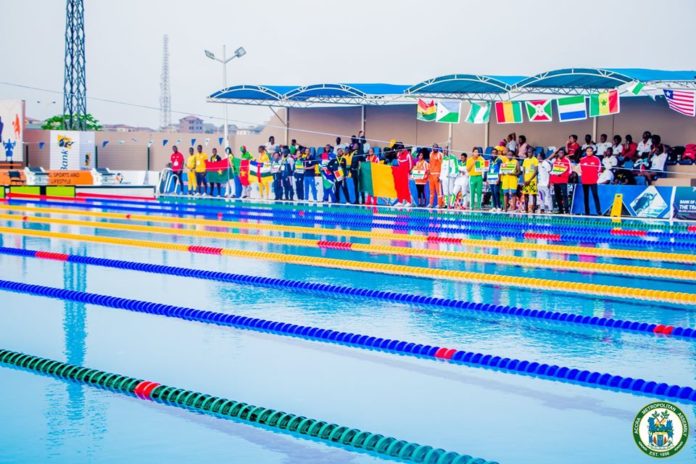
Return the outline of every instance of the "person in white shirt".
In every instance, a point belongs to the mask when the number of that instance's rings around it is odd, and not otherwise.
[[[507,150],[516,155],[518,146],[516,133],[512,133],[507,136],[507,141],[506,146]]]
[[[268,142],[265,146],[266,152],[267,153],[271,156],[272,156],[272,154],[276,152],[277,145],[276,147],[276,145],[274,136],[270,136]]]
[[[618,158],[623,152],[623,148],[622,140],[621,136],[617,135],[616,134],[613,138],[613,143],[611,147],[612,154],[614,155]]]
[[[614,173],[613,169],[618,166],[618,160],[617,156],[613,154],[612,150],[607,150],[604,154],[602,161],[602,167],[603,169],[598,179],[597,184],[609,184],[613,181],[614,177]]]
[[[454,189],[452,194],[456,202],[457,195],[461,192],[461,203],[460,205],[462,209],[466,209],[469,202],[469,193],[470,185],[469,187],[470,179],[467,169],[467,153],[461,153],[460,158],[456,163],[456,167],[457,175],[454,184]]]
[[[595,154],[597,150],[597,146],[593,140],[592,142],[592,137],[590,134],[586,134],[585,137],[585,142],[581,147],[582,153],[586,152],[587,148],[592,148]]]
[[[655,153],[650,159],[650,172],[645,174],[646,180],[650,183],[658,178],[666,176],[664,172],[666,161],[668,156],[662,144],[661,144],[656,147]]]
[[[538,155],[538,160],[539,162],[537,180],[539,203],[539,213],[551,213],[553,210],[553,204],[551,194],[550,179],[550,175],[552,168],[552,163],[546,159],[546,153],[542,150]]]
[[[643,133],[642,139],[637,146],[637,155],[646,155],[650,153],[652,149],[652,135],[648,130]]]
[[[611,151],[612,147],[611,143],[607,141],[608,137],[607,134],[601,134],[600,137],[600,142],[596,144],[597,149],[596,154],[596,156],[601,157],[602,157],[607,150]]]

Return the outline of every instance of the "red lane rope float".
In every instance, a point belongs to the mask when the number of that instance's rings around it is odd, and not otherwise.
[[[101,194],[81,192],[76,194],[76,198],[84,200],[88,198],[109,199],[135,200],[148,201],[152,201],[157,199],[153,196],[149,197],[139,196],[117,195]]]
[[[386,339],[373,336],[249,317],[111,296],[24,283],[0,280],[0,289],[16,292],[73,301],[142,313],[152,314],[209,324],[213,324],[283,336],[295,337],[315,342],[345,345],[352,348],[383,351],[388,353],[421,358],[441,360],[470,367],[489,369],[501,372],[575,384],[593,388],[608,388],[628,393],[643,394],[661,399],[678,399],[696,403],[696,389],[689,386],[682,386],[617,375],[555,365],[494,355],[420,344],[396,339]]]
[[[32,194],[12,193],[8,193],[6,198],[7,200],[16,199],[31,199],[50,200],[67,201],[86,202],[86,199],[82,198],[65,197],[61,196],[37,195]]]
[[[611,229],[610,233],[611,235],[622,236],[626,236],[643,237],[647,236],[647,231],[641,230],[627,230],[615,228]]]
[[[319,441],[332,446],[344,447],[351,451],[365,452],[380,456],[407,462],[449,464],[498,464],[490,461],[403,440],[303,416],[192,391],[134,378],[7,350],[0,349],[0,365],[58,378],[169,406],[177,407],[225,419],[230,419]]]
[[[553,241],[561,241],[561,235],[559,234],[542,233],[530,232],[524,232],[524,239],[543,239]]]
[[[511,316],[556,322],[580,324],[641,333],[651,333],[696,339],[696,331],[690,328],[626,320],[615,319],[551,311],[527,309],[518,307],[469,302],[452,299],[368,289],[282,279],[186,268],[156,264],[117,260],[80,255],[72,255],[27,249],[0,247],[0,254],[23,257],[60,260],[79,264],[193,278],[261,287],[303,292],[310,292],[342,297],[369,298],[384,301],[421,306],[432,306],[453,311],[470,311]]]

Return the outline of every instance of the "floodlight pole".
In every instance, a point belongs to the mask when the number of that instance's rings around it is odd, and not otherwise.
[[[217,58],[212,52],[205,50],[205,55],[209,58],[222,64],[223,72],[223,89],[227,89],[227,75],[226,64],[235,58],[240,58],[246,54],[246,50],[242,47],[239,47],[231,57],[227,58],[226,51],[226,45],[223,44],[223,54],[222,59]],[[228,108],[227,103],[224,103],[224,125],[223,130],[224,144],[224,148],[229,147],[228,130]]]

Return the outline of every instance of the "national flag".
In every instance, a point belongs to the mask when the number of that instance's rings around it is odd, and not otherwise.
[[[613,89],[607,92],[602,92],[598,94],[594,94],[590,95],[590,108],[589,112],[591,117],[603,116],[615,114],[619,113],[619,97],[618,90]]]
[[[407,164],[400,165],[391,167],[398,202],[404,202],[411,203],[412,199],[410,191],[409,176],[409,168]]]
[[[434,121],[436,117],[436,108],[434,100],[426,101],[419,98],[417,108],[417,120],[426,121]]]
[[[496,118],[499,124],[518,123],[523,123],[522,110],[522,106],[521,102],[505,101],[499,101],[495,103]]]
[[[256,183],[260,182],[259,170],[259,166],[256,161],[250,160],[248,166],[248,176],[247,174],[249,184]]]
[[[695,94],[696,92],[691,90],[679,90],[665,89],[664,94],[670,109],[684,115],[693,117],[696,116]]]
[[[552,122],[552,100],[546,100],[536,100],[526,101],[525,103],[527,115],[530,122]]]
[[[559,120],[562,122],[587,119],[586,96],[571,96],[557,99],[557,107],[559,115]]]
[[[641,92],[645,86],[646,85],[641,82],[637,81],[633,81],[625,85],[625,89],[627,92],[637,96],[641,94]]]
[[[371,196],[383,198],[395,199],[398,197],[392,167],[384,164],[372,163],[365,162],[360,164],[360,190]]]
[[[244,186],[248,186],[250,181],[250,159],[242,159],[239,163],[239,168],[237,171],[239,174],[240,179],[240,183]]]
[[[230,161],[226,158],[219,161],[206,161],[207,181],[213,183],[225,183],[229,180],[231,172],[229,162]]]
[[[470,108],[469,113],[466,119],[466,123],[477,124],[485,124],[489,122],[490,116],[490,110],[491,106],[490,102],[475,102],[471,101],[470,104]]]
[[[436,122],[444,123],[457,124],[460,122],[460,110],[461,102],[457,100],[437,100],[436,115]]]

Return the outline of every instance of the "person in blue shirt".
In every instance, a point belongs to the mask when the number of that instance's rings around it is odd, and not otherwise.
[[[304,170],[303,185],[304,195],[306,200],[309,201],[310,197],[310,191],[313,195],[314,201],[318,201],[317,193],[316,178],[318,170],[318,162],[315,154],[306,153],[307,155],[303,160]]]

